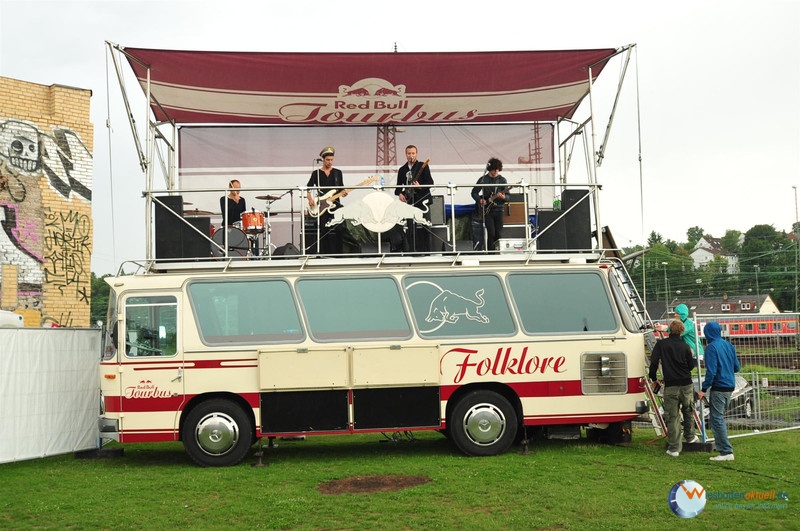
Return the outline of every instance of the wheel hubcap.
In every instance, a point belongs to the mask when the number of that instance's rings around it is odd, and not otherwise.
[[[195,432],[195,437],[200,448],[206,453],[210,455],[223,455],[236,445],[239,437],[239,430],[237,425],[233,419],[229,416],[221,413],[212,413],[202,418],[198,423]]]
[[[492,444],[502,437],[505,430],[506,420],[501,410],[492,404],[484,403],[473,406],[466,414],[464,418],[464,431],[473,443],[484,446]]]

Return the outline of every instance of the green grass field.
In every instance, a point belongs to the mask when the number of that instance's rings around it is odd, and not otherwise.
[[[795,430],[733,439],[736,462],[711,463],[706,452],[686,452],[676,459],[665,455],[663,440],[653,441],[654,431],[638,427],[629,446],[610,446],[581,441],[534,441],[526,455],[517,446],[503,456],[473,459],[459,454],[442,435],[432,432],[420,433],[414,442],[381,442],[381,435],[311,437],[301,441],[277,441],[280,447],[265,451],[265,467],[254,467],[255,456],[237,467],[202,469],[192,464],[179,443],[127,445],[121,458],[77,459],[70,455],[0,465],[0,528],[9,529],[332,529],[665,529],[797,529],[800,525],[800,431]],[[732,504],[709,500],[703,513],[692,519],[679,518],[668,507],[667,498],[672,485],[683,479],[693,479],[710,492],[787,492],[789,499],[767,508],[748,507],[744,499]],[[394,492],[331,495],[320,492],[320,484],[338,478],[386,474],[428,476],[431,482]]]

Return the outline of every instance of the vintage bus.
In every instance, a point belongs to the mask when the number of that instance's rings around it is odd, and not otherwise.
[[[621,262],[597,252],[565,254],[444,255],[420,257],[385,256],[352,258],[292,257],[262,261],[193,262],[149,265],[142,273],[106,278],[111,288],[106,337],[100,371],[102,397],[101,436],[121,442],[182,441],[188,455],[200,466],[228,466],[241,462],[260,438],[302,435],[441,430],[461,452],[475,457],[502,454],[531,427],[580,434],[585,426],[600,429],[623,425],[647,411],[645,372],[646,346],[644,312]]]

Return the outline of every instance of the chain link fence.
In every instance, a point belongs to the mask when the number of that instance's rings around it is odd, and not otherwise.
[[[706,322],[717,321],[720,325],[723,337],[735,346],[741,367],[726,418],[730,437],[741,436],[780,430],[800,428],[800,314],[793,313],[763,315],[755,314],[697,314],[695,318],[701,338],[704,339],[703,330]],[[704,408],[702,418],[707,421],[708,409]],[[704,364],[701,362],[700,375],[704,376]],[[707,436],[713,438],[713,432],[708,431]]]
[[[736,375],[736,384],[726,416],[729,437],[739,437],[783,430],[800,428],[800,313],[785,313],[780,314],[696,314],[692,316],[698,329],[698,336],[705,346],[704,328],[706,323],[714,320],[720,324],[723,337],[735,346],[742,370]],[[708,426],[709,412],[706,403],[697,403],[698,417],[703,425],[707,440],[713,441],[713,433]],[[705,375],[703,359],[695,381],[695,387],[698,391]]]

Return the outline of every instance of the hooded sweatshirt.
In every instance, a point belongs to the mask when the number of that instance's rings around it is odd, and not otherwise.
[[[712,321],[705,325],[704,332],[708,343],[705,350],[705,358],[706,372],[702,387],[703,393],[709,390],[731,392],[735,387],[735,380],[734,373],[739,371],[741,367],[733,345],[721,337],[720,325],[716,322]]]
[[[681,337],[690,347],[695,352],[697,359],[701,359],[704,355],[704,351],[702,342],[696,342],[696,328],[693,320],[689,318],[689,308],[684,304],[680,304],[675,307],[675,313],[679,316],[685,327],[685,330]]]

